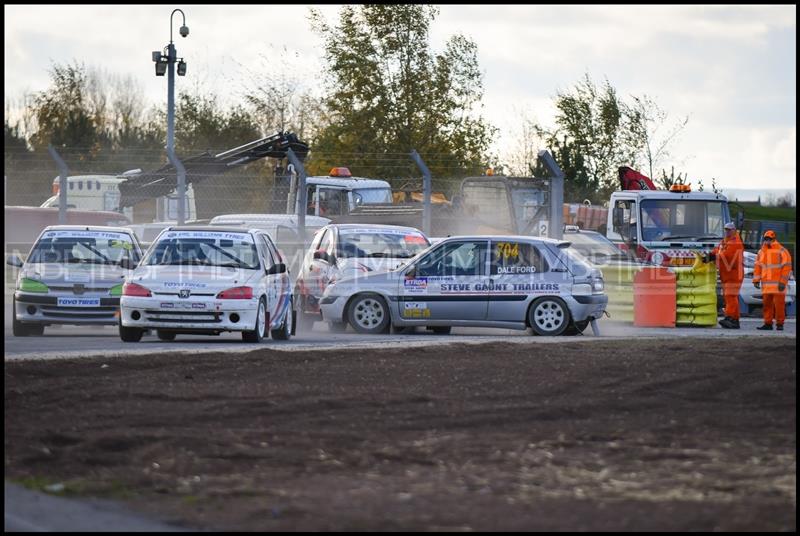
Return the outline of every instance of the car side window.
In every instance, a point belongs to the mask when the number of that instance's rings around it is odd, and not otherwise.
[[[490,275],[523,274],[540,273],[548,271],[547,264],[539,250],[535,245],[526,242],[498,240],[492,242],[492,247],[490,269]]]
[[[335,254],[334,235],[333,231],[329,229],[326,234],[326,235],[322,240],[318,249],[323,250],[330,254]]]
[[[432,252],[417,263],[417,277],[424,276],[428,277],[435,276],[478,276],[484,274],[488,244],[484,241],[468,241],[466,242],[453,242],[446,244]]]
[[[273,242],[265,236],[262,236],[262,240],[263,240],[275,264],[283,262],[280,254],[275,247]]]
[[[258,235],[256,239],[256,245],[259,252],[264,261],[265,268],[269,269],[274,263],[268,248],[267,247],[263,235]]]

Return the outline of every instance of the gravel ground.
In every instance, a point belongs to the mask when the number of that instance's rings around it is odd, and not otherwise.
[[[112,498],[148,517],[189,528],[256,531],[335,530],[627,531],[796,530],[796,338],[733,338],[580,342],[538,345],[496,343],[409,348],[281,352],[265,347],[249,353],[160,354],[130,357],[16,361],[5,362],[5,479],[67,496]]]

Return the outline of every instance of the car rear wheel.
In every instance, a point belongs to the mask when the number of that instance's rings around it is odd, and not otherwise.
[[[242,338],[245,342],[258,343],[262,342],[267,333],[266,318],[266,306],[265,299],[262,297],[259,302],[254,329],[245,331],[242,332]]]
[[[349,322],[358,333],[369,334],[375,334],[384,333],[388,328],[390,321],[389,310],[384,299],[380,295],[373,293],[366,293],[356,296],[351,302],[348,309],[348,318]]]
[[[290,297],[289,306],[284,316],[284,319],[280,327],[271,331],[271,337],[275,340],[289,340],[291,337],[293,329],[293,311],[294,311],[292,298]]]
[[[120,320],[119,327],[119,331],[120,337],[123,342],[139,342],[144,334],[144,330],[139,328],[130,327],[126,327],[122,325],[121,318]]]
[[[529,310],[529,322],[531,327],[535,334],[545,336],[557,336],[563,334],[569,326],[571,321],[571,316],[568,308],[564,302],[559,298],[549,296],[540,298],[534,301]]]
[[[157,336],[160,340],[165,341],[174,341],[176,337],[176,333],[167,331],[159,330],[157,330]]]

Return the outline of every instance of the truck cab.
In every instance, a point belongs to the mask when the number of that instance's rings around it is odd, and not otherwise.
[[[609,206],[606,236],[611,240],[643,262],[665,266],[685,266],[693,264],[695,257],[693,251],[712,248],[723,238],[723,225],[731,219],[727,198],[721,194],[708,192],[692,192],[688,185],[676,185],[670,190],[626,190],[614,192],[611,197]],[[743,215],[738,214],[737,228],[741,226]]]
[[[306,178],[307,201],[306,214],[334,219],[338,216],[345,216],[360,206],[374,204],[393,204],[391,184],[383,180],[352,177],[348,168],[338,167],[332,169],[330,176],[312,176]],[[298,194],[294,214],[298,213],[300,209],[300,197]]]

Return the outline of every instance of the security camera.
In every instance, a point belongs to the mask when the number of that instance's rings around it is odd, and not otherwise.
[[[179,31],[180,31],[180,35],[185,38],[186,37],[189,35],[189,29],[188,27],[184,25],[183,27],[182,25]]]

